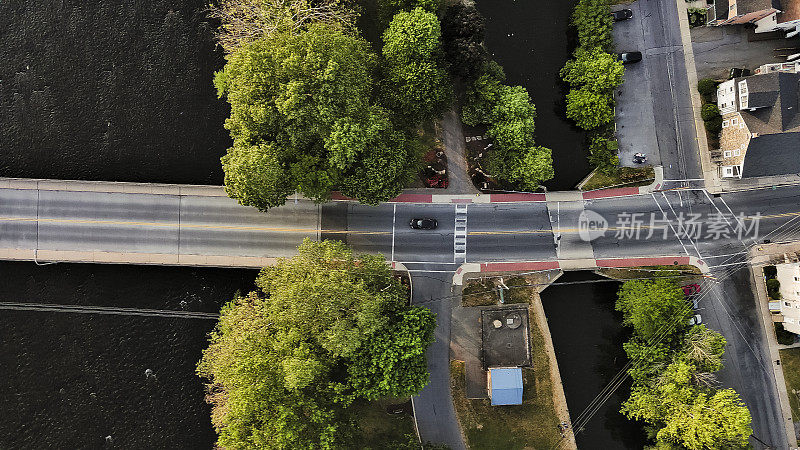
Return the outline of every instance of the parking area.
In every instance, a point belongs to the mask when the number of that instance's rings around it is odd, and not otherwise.
[[[800,38],[796,37],[791,39],[780,38],[776,39],[753,41],[748,41],[748,30],[742,25],[716,27],[698,27],[690,30],[698,78],[727,79],[730,68],[735,67],[746,68],[752,70],[763,64],[770,63],[784,62],[785,58],[774,56],[774,49],[793,47],[800,47]]]
[[[656,135],[654,127],[653,102],[648,70],[643,20],[648,14],[641,9],[642,1],[637,1],[630,4],[617,6],[611,9],[632,9],[633,17],[626,21],[615,22],[613,34],[617,52],[636,51],[642,52],[645,60],[625,66],[624,83],[615,91],[616,107],[616,134],[619,144],[619,155],[621,166],[637,166],[633,161],[633,153],[645,153],[650,164],[660,164]]]

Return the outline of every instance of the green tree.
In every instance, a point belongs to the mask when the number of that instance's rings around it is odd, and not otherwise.
[[[562,79],[574,87],[585,87],[596,92],[609,92],[618,86],[623,82],[624,68],[621,62],[616,60],[614,56],[597,47],[588,48],[580,47],[575,51],[575,59],[568,60],[560,72]]]
[[[618,172],[619,167],[618,146],[617,140],[609,139],[601,132],[594,132],[590,134],[590,143],[589,147],[590,153],[589,158],[589,162],[600,171],[608,175],[613,175]]]
[[[644,383],[650,380],[659,374],[671,363],[674,352],[667,344],[662,342],[650,343],[644,341],[639,337],[635,336],[630,340],[622,345],[632,365],[627,371],[635,383]]]
[[[465,102],[462,108],[462,121],[468,125],[473,126],[480,124],[488,124],[492,122],[494,108],[499,103],[505,77],[505,75],[501,67],[495,61],[487,61],[482,66],[479,77],[471,84],[466,93],[465,98]]]
[[[689,361],[696,367],[698,371],[707,372],[716,372],[722,368],[722,357],[725,350],[726,340],[721,334],[713,330],[709,329],[704,325],[692,326],[686,335],[682,352],[685,358]]]
[[[404,117],[407,124],[412,126],[433,118],[440,114],[448,104],[451,95],[448,77],[443,65],[443,58],[441,46],[441,27],[436,15],[418,7],[411,11],[396,14],[383,35],[384,46],[382,52],[386,61],[387,81],[386,100],[396,115]]]
[[[716,92],[717,88],[717,82],[710,78],[705,78],[698,81],[698,91],[702,96],[706,97],[710,97]]]
[[[589,130],[594,129],[611,122],[614,118],[613,101],[609,95],[598,93],[586,88],[571,89],[566,97],[567,103],[566,113],[567,117],[575,121],[578,126],[584,129]]]
[[[705,391],[690,384],[696,367],[686,362],[677,362],[670,365],[658,380],[650,385],[638,385],[633,388],[630,399],[623,405],[622,413],[630,418],[644,421],[658,428],[656,438],[662,444],[677,444],[689,449],[718,449],[743,448],[747,446],[748,438],[752,434],[750,414],[736,392],[731,389],[716,391]]]
[[[518,182],[520,186],[527,190],[532,191],[538,189],[543,182],[553,178],[554,174],[552,156],[552,151],[546,147],[536,146],[526,150],[522,156],[517,162],[512,175],[512,179]]]
[[[294,258],[280,260],[277,265],[263,269],[255,282],[261,292],[238,298],[223,307],[219,322],[210,336],[210,343],[198,365],[198,373],[209,380],[208,400],[213,406],[212,421],[219,435],[218,445],[227,448],[341,448],[353,441],[354,425],[346,409],[355,399],[410,395],[419,391],[427,381],[425,351],[433,339],[435,317],[426,309],[407,306],[407,290],[393,277],[382,256],[355,255],[342,243],[330,241],[318,243],[305,240]]]
[[[579,45],[586,48],[599,47],[605,51],[609,52],[613,49],[612,26],[609,4],[607,0],[580,0],[576,6],[572,16],[572,24],[576,27],[578,34]]]
[[[668,338],[664,342],[670,342],[670,336],[673,341],[687,328],[687,321],[691,314],[691,310],[684,297],[683,291],[676,283],[667,279],[658,278],[649,280],[631,280],[624,283],[619,292],[616,309],[623,313],[623,324],[633,327],[635,334],[645,341],[664,335]]]
[[[712,103],[707,103],[702,106],[701,111],[701,116],[704,121],[709,121],[718,117],[720,117],[720,111],[716,105]]]
[[[364,39],[344,34],[338,26],[310,25],[307,31],[278,33],[242,46],[230,56],[225,68],[216,74],[214,81],[220,96],[225,96],[231,105],[231,115],[225,125],[234,140],[233,146],[222,160],[228,194],[243,204],[265,209],[283,204],[287,193],[297,191],[314,200],[327,200],[332,188],[343,185],[351,195],[370,204],[396,196],[413,167],[414,148],[393,129],[387,111],[372,103],[376,59]],[[387,139],[399,138],[392,152],[387,151]],[[383,180],[380,184],[370,183],[376,179]]]
[[[356,12],[339,0],[220,0],[209,5],[208,11],[211,18],[218,19],[221,25],[217,34],[218,42],[228,54],[235,52],[241,46],[260,39],[268,38],[272,35],[288,32],[293,33],[301,32],[312,24],[321,23],[344,29],[352,29],[358,16]]]
[[[537,189],[541,182],[553,177],[552,154],[549,149],[536,146],[534,140],[534,121],[536,112],[526,89],[520,86],[501,86],[498,99],[491,112],[491,124],[486,133],[494,139],[495,146],[489,156],[488,166],[492,174],[507,180],[520,182],[523,187],[529,190]]]
[[[485,33],[485,21],[483,17],[474,5],[469,5],[459,2],[448,7],[442,18],[442,37],[444,53],[449,64],[450,73],[466,81],[470,81],[476,79],[484,62],[488,58],[482,45]]]

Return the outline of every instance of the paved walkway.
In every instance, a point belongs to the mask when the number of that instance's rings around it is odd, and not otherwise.
[[[444,114],[441,124],[441,138],[444,146],[448,161],[448,169],[449,185],[445,192],[448,194],[478,194],[480,192],[473,184],[469,176],[467,166],[465,140],[459,115],[455,106]]]
[[[412,303],[427,307],[436,314],[437,324],[434,343],[429,347],[427,355],[430,378],[428,385],[416,396],[411,397],[418,430],[422,442],[429,442],[448,445],[452,450],[461,450],[466,448],[457,419],[452,399],[449,368],[450,364],[450,342],[451,308],[458,303],[458,297],[454,300],[451,296],[452,274],[446,273],[428,273],[413,277],[413,294]]]

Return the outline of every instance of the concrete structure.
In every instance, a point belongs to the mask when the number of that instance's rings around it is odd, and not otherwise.
[[[780,312],[783,317],[784,328],[793,333],[800,334],[800,263],[776,264],[777,273],[776,277],[780,284],[781,299],[779,303],[780,307]]]
[[[518,367],[516,368],[490,368],[488,375],[488,383],[491,402],[491,406],[510,405],[518,405],[522,404],[523,396],[523,392],[522,369]]]
[[[790,66],[769,65],[761,67],[758,75],[732,79],[720,84],[717,90],[717,104],[722,115],[722,131],[720,135],[720,150],[715,158],[723,178],[748,178],[773,176],[800,172],[800,98],[798,94],[800,87],[800,74]]]

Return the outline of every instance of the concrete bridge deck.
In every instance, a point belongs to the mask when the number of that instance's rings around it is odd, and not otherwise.
[[[304,199],[289,200],[285,206],[263,213],[253,208],[242,206],[226,196],[222,187],[102,182],[19,179],[0,179],[0,259],[11,260],[108,263],[237,267],[260,267],[273,263],[276,257],[292,256],[304,238],[319,239],[320,206]]]

